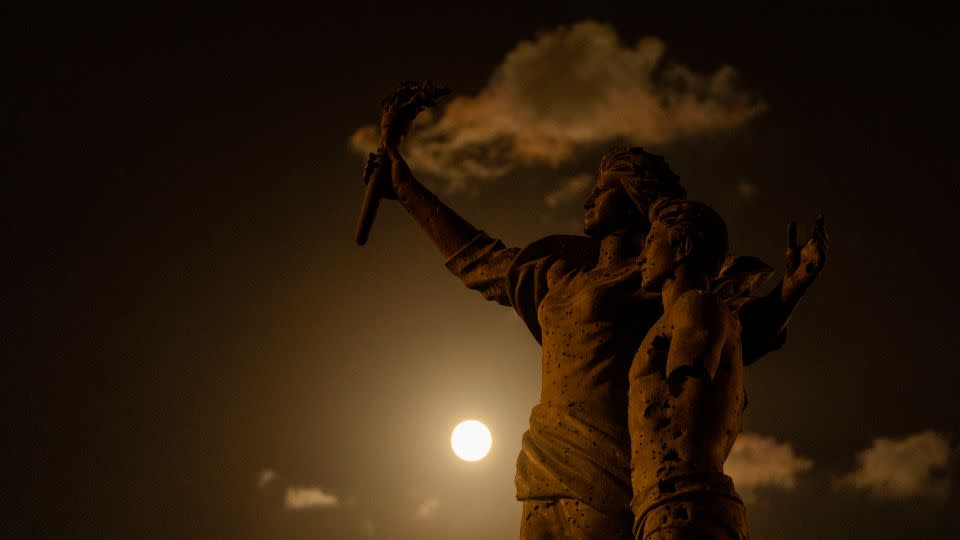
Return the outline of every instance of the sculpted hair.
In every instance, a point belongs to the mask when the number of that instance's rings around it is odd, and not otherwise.
[[[664,157],[648,152],[641,147],[614,146],[601,159],[599,170],[600,175],[607,171],[614,171],[631,173],[630,177],[624,179],[622,183],[625,190],[638,209],[645,213],[653,200],[662,197],[681,199],[686,198],[686,191],[679,183],[679,177],[671,170]]]
[[[673,246],[685,245],[687,256],[685,262],[693,264],[712,276],[717,276],[728,252],[728,236],[724,221],[712,208],[700,202],[681,199],[661,198],[653,203],[650,207],[648,216],[651,224],[658,222],[667,229]]]

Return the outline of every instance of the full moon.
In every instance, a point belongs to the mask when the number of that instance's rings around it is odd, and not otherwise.
[[[477,461],[485,457],[491,448],[492,438],[490,431],[483,423],[475,420],[466,420],[457,425],[452,432],[451,441],[451,445],[454,452],[458,457],[466,461]]]

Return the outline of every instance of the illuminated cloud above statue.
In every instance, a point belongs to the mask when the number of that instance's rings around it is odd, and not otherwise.
[[[557,166],[576,158],[587,146],[623,139],[642,145],[660,144],[738,127],[765,110],[763,103],[739,88],[735,69],[725,64],[711,73],[701,73],[665,59],[666,44],[655,38],[645,38],[632,45],[623,45],[613,27],[589,20],[540,34],[535,39],[518,43],[492,74],[487,85],[474,95],[458,95],[448,101],[437,116],[422,114],[402,153],[416,172],[442,179],[451,192],[474,186],[475,182],[501,177],[515,166]],[[364,155],[377,147],[377,127],[370,125],[359,128],[351,137],[351,147]]]

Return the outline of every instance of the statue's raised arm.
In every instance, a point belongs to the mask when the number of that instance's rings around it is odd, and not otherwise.
[[[418,83],[409,81],[401,84],[384,102],[381,118],[381,133],[378,151],[395,151],[409,131],[417,115],[426,108],[434,106],[437,99],[450,93],[449,89],[437,86],[430,82]],[[380,198],[395,198],[385,170],[375,170],[370,162],[364,172],[363,179],[366,184],[366,189],[355,238],[358,245],[365,245],[377,210]]]
[[[520,250],[516,248],[508,248],[499,241],[489,237],[454,211],[415,178],[400,152],[400,147],[409,132],[418,113],[435,104],[436,100],[450,92],[446,89],[429,83],[409,83],[403,83],[385,102],[380,126],[381,134],[378,151],[369,155],[363,173],[366,192],[357,231],[357,243],[364,245],[380,198],[398,200],[432,241],[447,264],[448,269],[463,281],[469,288],[480,291],[484,297],[504,305],[513,305],[504,286],[507,272]]]

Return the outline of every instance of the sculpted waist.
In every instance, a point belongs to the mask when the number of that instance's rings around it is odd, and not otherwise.
[[[634,531],[644,532],[646,521],[651,512],[658,508],[676,501],[699,501],[706,504],[701,509],[708,510],[717,506],[722,510],[734,511],[735,517],[738,509],[742,512],[743,502],[734,489],[732,481],[728,476],[717,472],[694,472],[669,476],[650,486],[640,489],[634,486],[634,496],[631,502],[631,508],[635,516]],[[726,501],[728,506],[724,507],[723,501]],[[711,504],[711,500],[717,501]]]
[[[719,379],[713,381],[691,378],[684,382],[684,390],[675,395],[660,375],[652,374],[632,380],[629,391],[628,422],[632,448],[631,457],[632,479],[635,491],[647,489],[668,477],[678,474],[719,474],[737,436],[742,431],[742,386]]]
[[[623,363],[621,358],[592,359],[586,360],[568,356],[551,356],[545,349],[541,372],[541,403],[558,407],[567,407],[590,413],[593,417],[612,418],[625,426],[627,403],[627,368]]]
[[[549,406],[542,403],[533,408],[530,418],[530,428],[524,435],[515,478],[518,499],[574,498],[604,512],[627,512],[631,495],[629,471],[629,438],[624,424],[594,417],[571,408]]]

